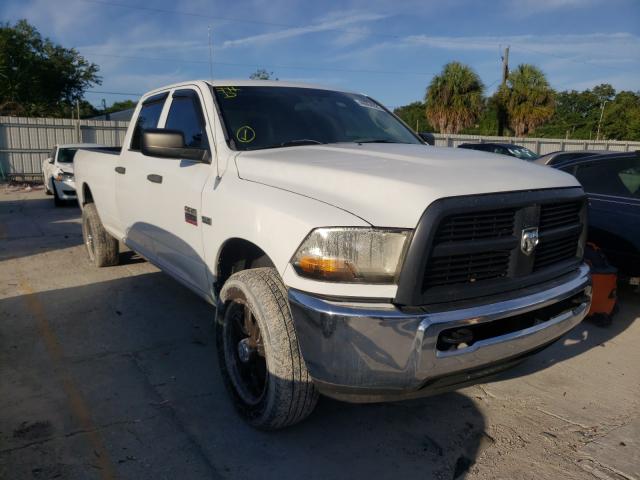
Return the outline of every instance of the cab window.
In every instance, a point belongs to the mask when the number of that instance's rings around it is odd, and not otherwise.
[[[206,133],[204,117],[198,96],[194,90],[179,90],[174,92],[171,104],[165,125],[165,129],[179,130],[184,132],[185,146],[193,148],[198,148],[207,149],[209,146]]]
[[[620,158],[611,158],[594,162],[588,162],[577,166],[575,175],[580,182],[587,193],[592,193],[630,198],[640,198],[640,157],[624,157]]]
[[[156,128],[168,93],[163,93],[151,97],[144,101],[137,119],[135,128],[132,135],[130,146],[130,150],[140,151],[142,133],[145,129]]]

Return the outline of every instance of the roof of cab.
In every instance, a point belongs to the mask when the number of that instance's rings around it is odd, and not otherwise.
[[[198,85],[206,87],[208,84],[214,87],[279,87],[302,88],[308,88],[353,93],[354,92],[334,86],[319,85],[307,83],[279,81],[280,80],[256,80],[234,79],[224,79],[222,80],[199,80],[187,81],[166,85],[145,93],[143,97],[147,97],[170,89],[188,86]]]

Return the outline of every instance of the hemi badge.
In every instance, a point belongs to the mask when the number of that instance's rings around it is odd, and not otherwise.
[[[196,226],[198,225],[197,216],[197,210],[187,206],[184,207],[185,213],[185,222]]]
[[[202,223],[209,225],[212,225],[212,221],[211,217],[206,216],[202,216],[201,219],[202,219]]]

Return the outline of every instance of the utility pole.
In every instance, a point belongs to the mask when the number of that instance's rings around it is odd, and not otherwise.
[[[80,123],[80,113],[79,100],[76,100],[76,104],[77,122],[77,131],[76,129],[78,143],[82,142],[81,136]]]
[[[507,46],[504,51],[504,53],[501,58],[502,60],[502,78],[501,89],[505,89],[509,73],[509,46]],[[497,113],[498,119],[498,136],[504,136],[504,129],[506,121],[506,114],[505,107],[499,100],[498,103]]]
[[[597,130],[596,141],[600,140],[600,137],[601,123],[603,119],[603,117],[605,106],[608,101],[606,100],[604,100],[602,104],[601,110],[601,114],[599,120]]]
[[[504,54],[501,58],[502,58],[502,85],[505,86],[508,78],[509,70],[509,47],[508,45],[505,49]]]

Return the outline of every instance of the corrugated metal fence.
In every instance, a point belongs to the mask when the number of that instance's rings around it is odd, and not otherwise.
[[[433,134],[436,140],[435,145],[446,147],[456,147],[463,143],[487,143],[491,142],[502,143],[510,143],[523,146],[541,155],[557,151],[588,150],[629,151],[640,150],[640,142],[626,141],[606,141],[567,139],[533,138],[529,137],[524,138],[508,137],[497,137],[474,135],[460,135]]]
[[[125,121],[76,120],[51,118],[5,117],[0,116],[0,166],[5,176],[40,176],[42,162],[53,145],[67,143],[96,143],[112,146],[121,146],[129,123]],[[455,147],[464,142],[490,142],[513,143],[524,146],[540,154],[544,154],[560,150],[579,150],[586,149],[620,151],[640,150],[640,142],[571,140],[559,139],[534,138],[495,137],[472,135],[455,135],[435,134],[437,146]]]
[[[43,161],[55,144],[76,143],[97,143],[109,146],[118,146],[122,144],[128,123],[123,121],[72,120],[68,119],[49,118],[11,117],[0,116],[0,166],[5,177],[19,177],[40,175]]]

